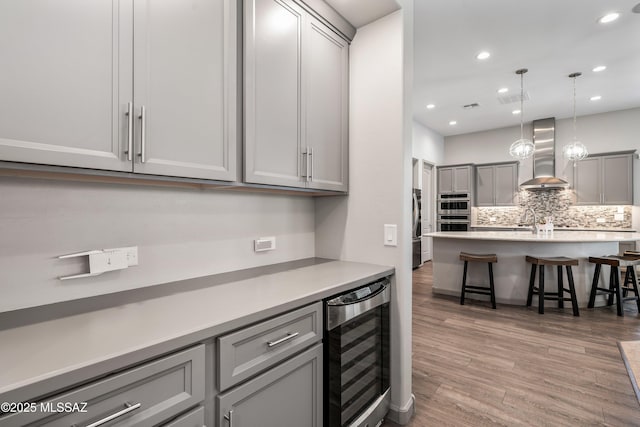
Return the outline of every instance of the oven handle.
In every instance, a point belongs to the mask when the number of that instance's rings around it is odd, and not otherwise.
[[[371,297],[351,304],[339,305],[327,305],[326,309],[327,319],[327,330],[331,330],[343,324],[360,315],[377,307],[390,302],[390,292],[389,281],[384,285],[383,289]]]

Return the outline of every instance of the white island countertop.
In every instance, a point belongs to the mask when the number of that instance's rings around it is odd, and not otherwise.
[[[521,242],[539,242],[550,243],[554,242],[563,243],[615,242],[634,241],[640,240],[640,233],[636,232],[591,231],[562,231],[560,230],[547,233],[543,232],[535,234],[528,230],[520,230],[516,231],[484,231],[452,232],[436,232],[425,234],[429,237],[452,239],[479,240],[491,240]]]

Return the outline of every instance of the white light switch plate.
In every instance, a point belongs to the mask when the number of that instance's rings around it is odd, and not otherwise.
[[[397,246],[397,225],[395,224],[384,224],[384,245],[387,246]]]
[[[624,214],[622,213],[618,213],[614,214],[614,220],[619,221],[623,221],[624,219]]]
[[[597,218],[596,221],[598,223],[605,223],[606,221],[606,219],[604,218]]]

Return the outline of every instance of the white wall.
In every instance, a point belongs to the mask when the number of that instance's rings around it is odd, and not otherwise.
[[[257,195],[197,190],[50,181],[0,177],[0,291],[0,312],[60,301],[108,293],[183,279],[314,256],[314,203],[311,198],[269,195]],[[86,250],[139,245],[139,266],[90,278],[60,281],[59,276],[82,273],[87,267],[80,260],[58,260],[57,256]],[[254,254],[252,238],[271,235],[277,236],[277,251]]]
[[[413,137],[412,148],[412,155],[414,158],[421,159],[429,163],[437,165],[442,164],[444,157],[444,137],[431,129],[412,119],[412,133]]]
[[[622,151],[635,149],[640,151],[640,108],[577,117],[577,137],[588,149],[590,153],[596,153]],[[509,155],[508,150],[511,143],[519,138],[519,126],[511,127],[455,136],[445,137],[444,158],[444,163],[448,164],[467,163],[486,163],[512,160]],[[573,139],[573,118],[556,120],[556,176],[572,181],[572,163],[565,160],[562,155],[562,146]],[[636,206],[640,205],[640,161],[634,159],[634,198]],[[533,177],[532,158],[521,162],[519,183]],[[525,125],[525,136],[531,138],[531,122]]]
[[[392,292],[391,371],[391,388],[392,412],[406,413],[411,407],[411,228],[411,98],[405,94],[405,84],[410,85],[410,77],[404,74],[413,67],[402,62],[412,60],[406,54],[412,47],[405,44],[413,39],[402,32],[410,32],[412,5],[411,1],[405,8],[359,29],[350,47],[350,186],[348,198],[316,198],[316,256],[396,266],[396,274]],[[383,246],[383,224],[398,224],[398,247]]]

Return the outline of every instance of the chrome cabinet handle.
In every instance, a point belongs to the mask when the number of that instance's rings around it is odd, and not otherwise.
[[[224,419],[228,421],[228,423],[229,427],[232,427],[233,419],[233,410],[230,410],[228,414],[224,416]]]
[[[146,159],[145,157],[146,135],[146,111],[145,106],[141,106],[141,110],[139,118],[141,121],[141,146],[139,155],[141,163],[145,163]]]
[[[126,114],[127,118],[127,149],[124,153],[128,155],[127,156],[128,161],[132,161],[132,155],[133,147],[132,149],[133,139],[133,105],[130,101],[127,105],[127,110]]]
[[[102,425],[108,422],[125,415],[131,412],[140,408],[142,403],[133,404],[125,403],[127,407],[124,409],[95,422],[88,425],[85,427],[97,427]]]
[[[293,334],[289,333],[284,337],[275,341],[272,341],[267,343],[268,347],[273,347],[283,343],[292,339],[299,335],[299,332],[297,332]]]
[[[313,148],[308,147],[308,157],[310,165],[309,171],[309,175],[308,180],[311,181],[313,180],[313,163],[314,165],[313,156]]]
[[[308,146],[307,148],[306,146],[305,151],[302,152],[304,167],[304,172],[301,176],[304,180],[305,182],[309,180],[309,157]]]

